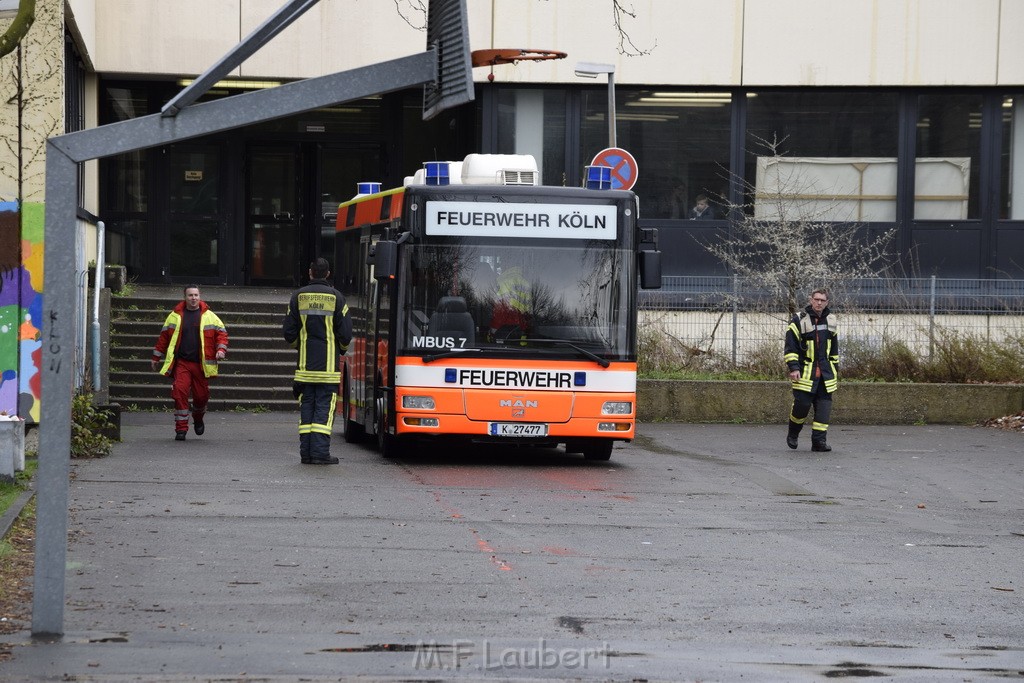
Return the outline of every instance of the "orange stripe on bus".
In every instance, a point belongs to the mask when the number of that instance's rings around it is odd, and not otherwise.
[[[341,232],[346,230],[395,220],[401,216],[404,200],[404,188],[399,188],[343,203],[338,208],[336,224],[336,231]]]

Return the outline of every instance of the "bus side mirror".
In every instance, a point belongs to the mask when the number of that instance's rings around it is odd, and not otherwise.
[[[375,245],[371,254],[372,262],[374,266],[374,276],[377,280],[390,279],[394,279],[397,269],[398,245],[395,241],[379,240]]]
[[[660,289],[662,285],[661,280],[661,270],[660,251],[645,250],[638,253],[640,280],[640,285],[642,289]]]

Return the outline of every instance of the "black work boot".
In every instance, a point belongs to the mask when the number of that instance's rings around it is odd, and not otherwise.
[[[307,464],[320,465],[326,465],[337,464],[340,462],[338,457],[329,456],[326,458],[311,458]]]
[[[816,434],[812,436],[812,446],[811,450],[815,452],[828,452],[833,449],[826,443],[826,437],[824,433],[820,433],[819,437],[817,432]]]
[[[803,425],[790,421],[786,442],[789,448],[794,449],[798,448],[798,437]]]

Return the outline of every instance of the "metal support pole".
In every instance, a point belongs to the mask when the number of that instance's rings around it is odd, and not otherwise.
[[[75,371],[73,360],[78,301],[75,285],[75,248],[67,248],[76,242],[77,164],[51,141],[46,144],[46,183],[44,303],[43,318],[39,325],[42,330],[42,410],[37,474],[36,547],[34,565],[32,631],[34,636],[62,635],[63,631],[67,542],[71,420],[71,403]]]
[[[936,300],[936,276],[932,274],[930,285],[930,298],[929,321],[929,360],[933,359],[934,349],[934,332],[935,322]]]
[[[732,278],[733,285],[732,318],[732,364],[735,368],[737,364],[738,352],[738,307],[739,287],[738,276],[734,274]]]
[[[105,284],[105,225],[103,221],[98,221],[96,225],[97,231],[97,246],[92,319],[91,327],[92,373],[92,388],[94,392],[102,389],[102,379],[100,369],[101,346],[99,312],[100,304],[100,292]]]
[[[617,147],[616,126],[616,105],[614,79],[614,72],[611,71],[607,74],[608,78],[608,111],[609,133],[609,147],[613,148]]]

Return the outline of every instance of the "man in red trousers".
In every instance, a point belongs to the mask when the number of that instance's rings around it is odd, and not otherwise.
[[[184,299],[167,316],[151,358],[151,367],[165,375],[173,378],[171,395],[174,401],[175,439],[184,442],[188,429],[191,396],[191,412],[194,430],[198,436],[205,432],[204,418],[210,395],[208,379],[218,374],[219,362],[227,355],[228,335],[224,324],[201,298],[199,286],[189,285],[183,289]]]

